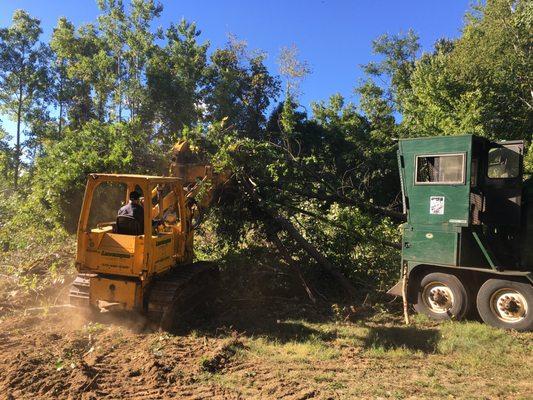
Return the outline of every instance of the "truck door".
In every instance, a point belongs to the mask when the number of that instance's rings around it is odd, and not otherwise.
[[[486,170],[484,194],[485,194],[485,208],[482,218],[482,222],[488,225],[502,226],[520,226],[521,220],[522,171],[523,169],[523,144],[520,140],[515,142],[506,142],[496,143],[488,149],[486,156]]]
[[[469,189],[467,183],[467,152],[441,153],[420,153],[414,155],[414,169],[413,184],[410,191],[411,223],[430,225],[467,224],[469,211],[467,201]]]

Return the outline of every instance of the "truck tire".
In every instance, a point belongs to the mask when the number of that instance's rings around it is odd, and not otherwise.
[[[492,326],[505,329],[513,329],[517,331],[526,331],[533,330],[533,287],[530,283],[526,283],[508,280],[498,279],[488,279],[481,287],[477,295],[477,309],[483,321]]]
[[[417,312],[424,314],[435,320],[459,320],[463,319],[471,307],[472,302],[468,292],[457,276],[438,272],[434,272],[426,275],[421,279],[417,289],[417,303],[413,306]]]

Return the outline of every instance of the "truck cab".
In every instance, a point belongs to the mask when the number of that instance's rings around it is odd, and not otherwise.
[[[531,329],[533,325],[533,233],[533,195],[531,180],[524,180],[523,153],[523,141],[494,142],[472,135],[456,136],[399,139],[398,158],[404,209],[408,221],[402,226],[402,267],[409,282],[407,292],[408,300],[414,304],[416,310],[436,319],[463,318],[476,308],[483,319],[492,325],[518,329]],[[398,286],[391,292],[398,294]]]

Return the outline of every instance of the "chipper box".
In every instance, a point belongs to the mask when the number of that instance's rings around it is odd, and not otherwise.
[[[403,226],[402,251],[402,274],[406,279],[405,296],[419,313],[423,313],[434,319],[462,319],[476,309],[484,322],[497,327],[520,330],[531,330],[533,326],[533,178],[524,179],[523,152],[524,145],[522,141],[493,142],[473,135],[403,139],[399,141],[398,157],[404,209],[408,221]],[[388,292],[395,295],[402,295],[402,280]]]

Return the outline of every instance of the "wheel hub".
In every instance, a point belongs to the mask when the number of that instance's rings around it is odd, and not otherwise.
[[[454,299],[453,294],[450,288],[444,284],[439,282],[432,282],[424,287],[423,294],[423,298],[426,305],[431,311],[439,314],[449,312],[447,311],[453,307],[453,301]]]
[[[512,289],[502,289],[493,294],[491,301],[491,308],[495,315],[501,320],[506,322],[515,323],[524,319],[527,313],[527,303],[521,293],[518,292]]]

